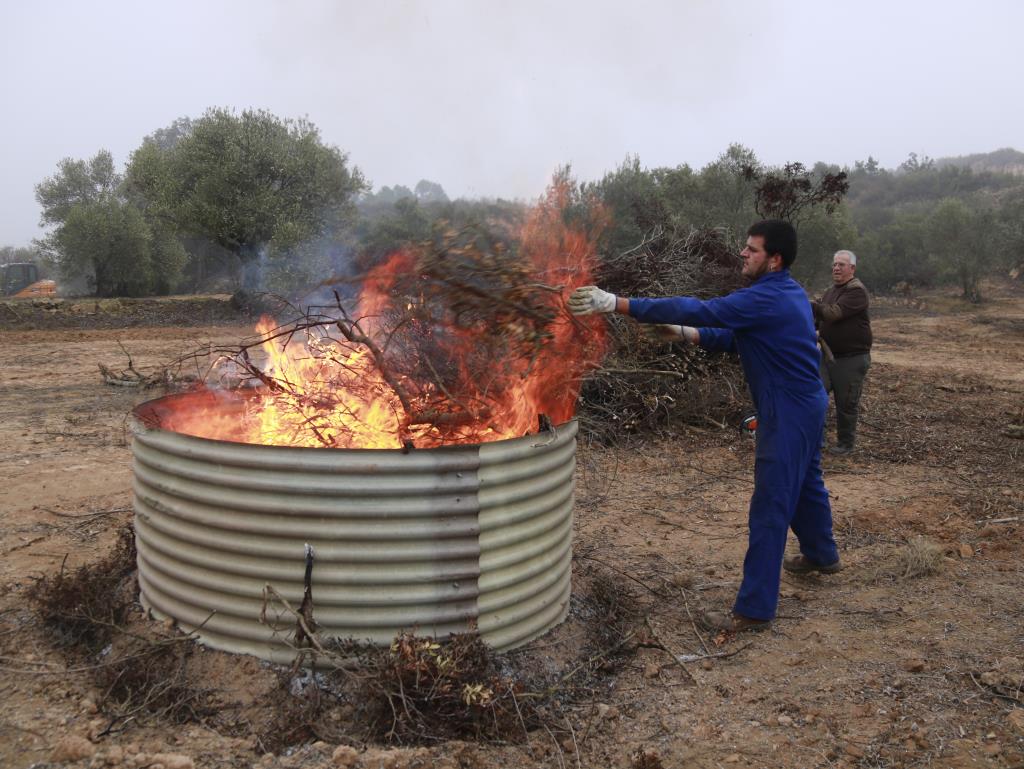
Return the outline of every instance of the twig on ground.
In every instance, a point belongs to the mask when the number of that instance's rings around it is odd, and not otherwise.
[[[100,517],[119,513],[132,512],[132,508],[116,508],[108,510],[98,511],[92,511],[84,513],[66,513],[51,509],[42,507],[38,509],[59,517],[78,519]]]
[[[659,635],[650,620],[649,616],[645,616],[644,622],[653,639],[661,650],[667,654],[672,660],[684,673],[691,682],[696,685],[698,682],[685,666],[684,662],[684,658],[692,655],[681,655],[670,649],[664,641]]]
[[[700,655],[680,655],[679,662],[696,662],[704,659],[719,658],[726,658],[738,655],[741,652],[751,646],[754,642],[749,642],[731,652],[712,653]]]

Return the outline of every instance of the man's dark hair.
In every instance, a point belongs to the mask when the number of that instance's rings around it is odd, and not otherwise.
[[[782,257],[783,266],[788,268],[795,260],[797,253],[797,234],[795,228],[788,222],[776,219],[758,221],[748,229],[747,236],[763,236],[766,253],[770,256],[778,254]]]

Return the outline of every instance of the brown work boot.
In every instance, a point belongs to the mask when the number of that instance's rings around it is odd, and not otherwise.
[[[723,630],[734,633],[749,631],[760,631],[771,627],[772,622],[768,620],[760,620],[746,617],[734,612],[709,611],[702,614],[698,621],[705,630],[715,632]]]
[[[795,574],[807,574],[815,572],[826,574],[832,574],[841,571],[843,567],[842,563],[838,559],[835,563],[828,565],[818,564],[809,560],[802,554],[798,554],[784,559],[783,567],[785,571]]]

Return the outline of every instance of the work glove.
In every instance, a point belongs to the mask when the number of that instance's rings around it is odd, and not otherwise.
[[[576,289],[567,301],[567,306],[571,313],[575,315],[606,314],[614,312],[616,305],[616,296],[595,286],[585,286]]]
[[[684,341],[690,344],[697,344],[699,340],[699,332],[693,327],[670,324],[641,324],[641,331],[650,341],[661,342],[679,342]]]

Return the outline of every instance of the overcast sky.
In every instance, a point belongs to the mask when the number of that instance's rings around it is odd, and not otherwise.
[[[174,2],[5,0],[0,7],[0,92],[3,171],[0,193],[0,245],[25,245],[41,233],[33,186],[54,172],[61,157],[88,158],[104,147],[122,168],[144,136],[182,116],[199,117],[208,107],[264,108],[281,117],[307,117],[320,128],[324,141],[342,148],[375,186],[438,181],[451,196],[535,197],[558,165],[571,163],[579,179],[596,179],[634,153],[646,167],[688,164],[698,169],[739,141],[768,163],[829,161],[847,165],[871,155],[893,168],[912,152],[937,157],[1024,146],[1021,46],[1024,4],[1016,0],[930,1],[602,0],[404,0],[178,0]]]

